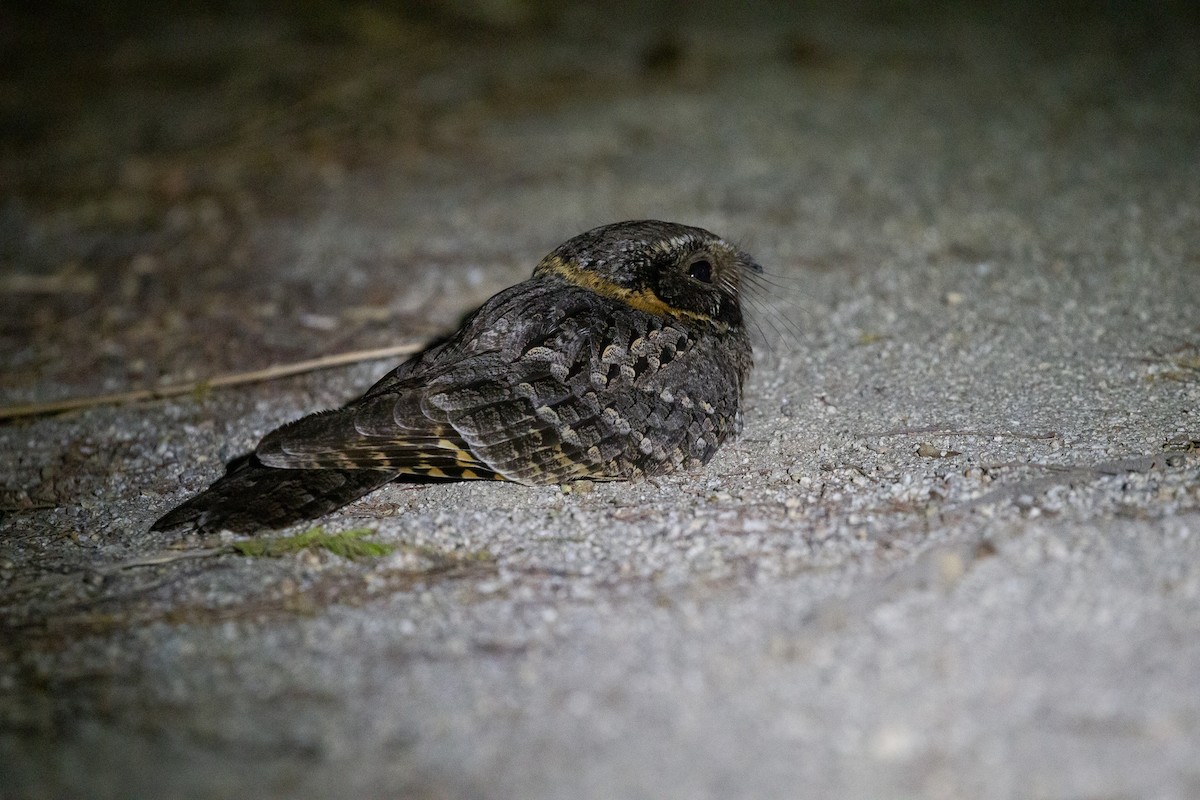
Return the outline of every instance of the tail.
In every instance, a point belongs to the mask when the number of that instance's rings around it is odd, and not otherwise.
[[[318,518],[353,501],[395,478],[398,473],[389,470],[287,469],[267,467],[251,454],[231,463],[227,472],[202,493],[188,500],[156,521],[151,528],[158,531],[187,526],[201,533],[210,533],[225,529],[240,533],[247,533],[266,528],[280,528],[297,522]]]

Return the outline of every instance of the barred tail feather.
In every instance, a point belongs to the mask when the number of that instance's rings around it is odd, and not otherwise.
[[[186,526],[204,534],[224,530],[247,533],[262,529],[281,528],[295,523],[320,517],[353,501],[395,478],[398,473],[393,470],[281,469],[264,466],[251,454],[231,464],[227,473],[212,484],[207,490],[185,502],[156,521],[151,530],[167,530]]]

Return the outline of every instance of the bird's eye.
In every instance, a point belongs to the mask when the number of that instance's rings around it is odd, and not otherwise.
[[[703,259],[698,259],[689,265],[688,272],[689,276],[704,283],[712,283],[712,267],[710,261]]]

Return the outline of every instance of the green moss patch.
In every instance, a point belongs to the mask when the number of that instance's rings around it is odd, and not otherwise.
[[[365,558],[377,558],[390,554],[395,548],[391,545],[365,539],[376,532],[369,528],[358,528],[332,533],[326,532],[324,528],[318,527],[293,536],[271,537],[255,537],[234,543],[230,546],[238,554],[249,557],[282,557],[308,549],[323,549],[341,557],[353,560]]]

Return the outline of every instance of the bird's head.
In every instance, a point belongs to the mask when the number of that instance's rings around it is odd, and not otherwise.
[[[641,220],[609,224],[575,236],[544,257],[535,270],[534,276],[555,276],[650,313],[673,316],[708,323],[724,329],[741,328],[743,320],[740,298],[745,274],[761,274],[762,269],[751,257],[720,237],[704,229],[656,220]]]

